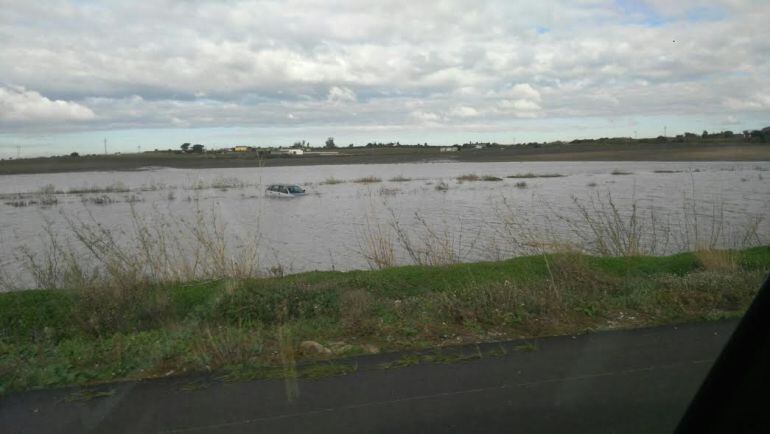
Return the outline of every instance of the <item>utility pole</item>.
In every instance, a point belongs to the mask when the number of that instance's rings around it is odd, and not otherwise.
[[[104,153],[106,156],[107,152],[107,140],[108,139],[104,138]]]
[[[667,137],[667,126],[664,126],[664,137]]]
[[[20,159],[21,149],[21,145],[17,145],[17,159]]]

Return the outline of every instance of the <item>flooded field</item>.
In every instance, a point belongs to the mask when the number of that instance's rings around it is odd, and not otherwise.
[[[219,250],[228,255],[254,255],[259,270],[279,274],[315,270],[345,270],[399,264],[491,260],[527,253],[527,246],[568,243],[594,250],[603,248],[591,236],[597,224],[606,228],[608,238],[631,231],[658,255],[704,244],[722,247],[768,241],[770,222],[763,218],[770,203],[770,163],[572,162],[568,163],[534,162],[530,163],[433,163],[217,169],[149,169],[129,172],[93,172],[0,176],[0,269],[15,286],[33,287],[40,281],[29,268],[32,258],[40,265],[54,242],[84,254],[82,228],[108,235],[117,248],[140,228],[154,228],[146,243],[160,242],[158,234],[174,232],[175,251],[181,255],[194,255],[178,237],[202,237],[195,229],[211,225],[226,238]],[[265,187],[272,183],[301,184],[308,195],[290,199],[265,197]]]

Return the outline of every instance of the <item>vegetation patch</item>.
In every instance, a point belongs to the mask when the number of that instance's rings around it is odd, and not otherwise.
[[[461,182],[466,181],[478,181],[482,178],[476,174],[465,174],[458,176],[456,179]]]
[[[353,182],[358,183],[377,183],[382,182],[382,179],[374,176],[366,176],[368,177],[363,177],[354,179]]]
[[[567,175],[555,173],[536,174],[529,172],[530,173],[518,174],[507,176],[507,178],[515,178],[513,179],[524,178],[526,179],[531,178],[550,178],[563,177]]]
[[[413,180],[410,178],[399,175],[389,179],[390,182],[407,182]]]
[[[333,177],[334,176],[327,178],[323,181],[322,180],[321,185],[334,185],[346,182],[345,181],[334,177]]]
[[[353,372],[357,366],[334,362],[334,358],[377,351],[432,350],[421,355],[409,355],[390,363],[388,368],[423,363],[452,363],[492,356],[483,352],[453,352],[445,349],[451,345],[580,333],[590,330],[638,327],[741,316],[770,268],[770,246],[730,251],[702,250],[665,257],[643,256],[607,257],[568,253],[541,254],[496,262],[434,266],[406,266],[367,271],[313,272],[274,278],[249,278],[155,284],[134,280],[123,285],[74,287],[54,290],[30,290],[0,293],[0,389],[5,392],[72,385],[92,385],[114,381],[213,372],[231,381],[258,378],[319,378]],[[515,351],[536,351],[534,345],[523,344]]]

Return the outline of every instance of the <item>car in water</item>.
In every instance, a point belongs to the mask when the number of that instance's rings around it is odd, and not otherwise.
[[[284,197],[288,198],[293,197],[302,196],[306,195],[306,191],[298,185],[288,184],[272,184],[267,187],[266,192],[267,196],[278,197]]]

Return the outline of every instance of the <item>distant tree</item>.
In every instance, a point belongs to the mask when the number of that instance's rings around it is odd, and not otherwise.
[[[726,132],[725,130],[722,134],[724,138],[731,138],[735,135],[734,134],[732,131],[728,130]]]
[[[760,130],[752,130],[750,134],[751,140],[758,140],[761,142],[766,142],[768,138],[766,133],[764,131]]]
[[[183,143],[180,147],[184,152],[188,152],[189,149],[191,145],[190,143]]]
[[[348,147],[351,148],[355,147],[354,146],[353,142],[352,144],[351,142]]]
[[[204,150],[204,145],[198,144],[196,144],[192,146],[192,152],[197,153],[202,153]]]
[[[77,152],[72,152],[70,155],[70,157],[79,157],[79,153]]]
[[[706,138],[708,137],[708,133],[707,130],[704,130],[701,137],[705,139]]]
[[[293,143],[292,148],[297,149],[301,149],[309,146],[309,144],[304,140],[300,141],[298,141]]]
[[[336,145],[333,137],[329,137],[325,142],[325,147],[328,148],[336,148]]]

